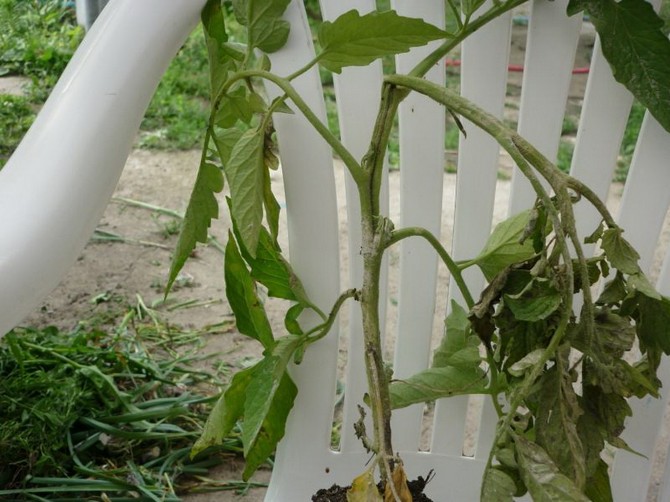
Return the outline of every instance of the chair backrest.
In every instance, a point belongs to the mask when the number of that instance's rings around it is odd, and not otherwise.
[[[205,0],[113,0],[93,29],[21,147],[0,174],[0,277],[13,287],[0,289],[0,335],[13,326],[57,283],[86,241],[110,196],[151,93],[169,59],[196,20]],[[307,500],[319,487],[348,482],[363,469],[368,459],[352,430],[366,385],[361,361],[354,356],[362,351],[360,316],[354,308],[350,313],[347,333],[334,332],[310,348],[302,364],[291,369],[300,391],[278,452],[266,501],[279,502]],[[400,214],[398,225],[421,225],[437,233],[446,225],[444,236],[456,259],[475,256],[491,230],[500,148],[491,140],[467,124],[468,136],[460,141],[455,207],[443,207],[445,111],[414,95],[404,102],[400,111],[400,181],[397,195],[389,188],[388,212]],[[276,116],[285,182],[291,260],[313,301],[327,309],[347,283],[358,285],[361,279],[359,213],[352,183],[347,179],[347,252],[342,256],[332,153],[300,116]],[[438,472],[426,491],[435,500],[477,500],[486,456],[493,437],[494,415],[487,402],[478,414],[465,398],[454,398],[438,402],[427,419],[421,406],[410,407],[394,414],[394,438],[411,477]],[[518,129],[550,158],[556,158],[570,77],[581,19],[565,17],[566,0],[536,0],[530,4],[530,19]],[[571,169],[603,198],[609,188],[632,98],[614,80],[595,43]],[[628,238],[640,252],[645,270],[650,268],[670,200],[670,139],[652,118],[646,116],[619,210],[619,220]],[[447,297],[436,298],[438,261],[425,244],[409,241],[400,245],[397,328],[386,336],[393,339],[395,376],[402,378],[428,365],[436,309],[444,311]],[[511,16],[504,16],[471,38],[462,47],[461,85],[462,93],[496,115],[502,114],[506,88]],[[630,446],[648,458],[622,453],[615,458],[613,480],[616,500],[643,500],[651,480],[653,448],[659,440],[667,392],[660,400],[633,401],[634,415],[624,436]],[[335,80],[341,135],[346,146],[359,157],[365,153],[383,79],[380,62],[365,68],[346,69]],[[272,55],[273,71],[287,74],[313,57],[312,41],[301,1],[293,0],[285,16],[293,25],[287,47]],[[331,448],[340,337],[347,340],[348,359],[344,373],[345,392],[339,448]],[[405,15],[424,18],[438,26],[444,18],[443,0],[396,0],[392,6]],[[325,107],[319,75],[315,69],[296,80],[296,87],[325,121]],[[374,9],[374,0],[322,0],[322,13],[327,20],[355,7],[362,12]],[[515,175],[512,182],[510,212],[528,207],[534,200],[526,184]],[[665,260],[657,283],[662,292],[670,295],[670,260]],[[426,48],[398,57],[396,64],[400,71],[407,70]],[[579,208],[582,231],[593,228],[598,219],[586,209]],[[464,437],[476,429],[473,454],[464,455]],[[473,291],[481,288],[484,279],[473,272],[466,278]],[[428,77],[443,83],[444,67],[438,64]],[[421,448],[424,424],[430,422],[429,448]],[[349,277],[340,279],[340,263],[348,263]],[[664,361],[660,377],[670,381],[668,364]],[[146,59],[148,47],[157,55]]]
[[[400,181],[396,194],[387,188],[387,210],[399,216],[395,226],[422,225],[437,234],[446,227],[441,240],[451,243],[452,256],[457,260],[477,256],[491,230],[497,186],[510,191],[508,211],[512,214],[531,206],[535,198],[528,183],[515,172],[511,183],[497,183],[501,150],[493,140],[466,122],[467,139],[460,137],[455,207],[443,207],[445,110],[419,96],[409,96],[399,111]],[[345,333],[335,331],[309,351],[302,364],[292,369],[300,392],[277,455],[266,501],[308,500],[318,487],[346,483],[362,471],[368,458],[354,433],[353,423],[359,418],[357,407],[365,391],[360,314],[353,308]],[[300,116],[282,116],[275,119],[281,153],[289,223],[290,259],[312,297],[323,305],[330,305],[341,290],[361,284],[359,209],[352,180],[346,180],[348,246],[342,257],[332,153]],[[479,413],[465,397],[440,400],[425,418],[423,406],[418,405],[394,412],[393,435],[410,477],[425,476],[432,467],[437,473],[426,492],[437,500],[478,500],[482,472],[493,438],[495,414],[487,401]],[[556,159],[582,21],[580,16],[566,17],[567,0],[536,0],[527,5],[529,20],[517,130],[550,159]],[[604,200],[609,191],[633,97],[616,82],[595,41],[571,167],[572,174],[586,182]],[[436,254],[422,242],[402,241],[399,252],[398,291],[397,324],[386,336],[392,338],[394,376],[400,379],[428,367],[436,308],[444,312],[448,297],[436,298],[438,267]],[[618,214],[627,237],[640,252],[642,268],[649,271],[670,201],[670,136],[649,116],[645,117]],[[468,39],[461,49],[461,93],[495,115],[501,116],[506,98],[512,18],[508,13]],[[624,437],[630,446],[648,458],[620,451],[613,466],[614,500],[643,500],[653,480],[652,457],[660,436],[667,392],[659,400],[633,400],[634,418],[629,421]],[[382,81],[381,62],[362,68],[348,68],[334,78],[341,137],[346,147],[359,159],[367,151]],[[312,39],[301,2],[293,1],[285,15],[292,25],[288,46],[271,56],[274,72],[289,74],[313,58]],[[345,391],[339,447],[331,448],[338,361],[338,338],[345,340],[348,354],[343,378]],[[391,4],[400,14],[422,18],[439,26],[445,18],[443,1],[396,0]],[[294,85],[325,121],[325,108],[319,75],[315,69],[296,80]],[[376,8],[373,0],[321,1],[323,18],[329,21],[352,8],[364,13]],[[590,233],[600,222],[596,213],[580,203],[576,209],[581,234]],[[398,72],[407,71],[429,49],[422,48],[396,58]],[[666,260],[657,283],[662,293],[670,294],[670,260]],[[474,271],[465,278],[473,291],[481,291],[485,279]],[[443,84],[446,72],[442,62],[427,77]],[[348,277],[340,280],[340,263],[348,264]],[[473,452],[463,453],[465,441],[474,442]],[[664,362],[659,376],[668,378],[668,365]],[[452,287],[449,298],[461,299]],[[428,434],[429,447],[422,448]]]

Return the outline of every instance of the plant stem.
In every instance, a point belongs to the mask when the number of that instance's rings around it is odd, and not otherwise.
[[[409,227],[393,231],[387,244],[387,248],[403,239],[414,236],[421,237],[425,239],[433,247],[447,267],[451,275],[455,281],[466,303],[469,310],[474,306],[474,300],[462,276],[462,270],[454,261],[446,250],[435,236],[431,232],[424,228],[418,227]]]

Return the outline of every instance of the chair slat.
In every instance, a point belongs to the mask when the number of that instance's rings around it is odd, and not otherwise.
[[[519,134],[525,138],[549,159],[555,161],[559,145],[563,120],[571,79],[571,71],[573,67],[581,23],[581,16],[568,17],[564,15],[567,5],[567,0],[558,0],[550,2],[543,0],[534,0],[532,5],[524,67],[518,127]],[[510,214],[515,214],[532,206],[536,196],[530,184],[517,168],[515,168],[510,199]]]
[[[499,157],[499,148],[496,142],[469,123],[465,123],[467,138],[461,138],[459,146],[458,170],[452,255],[455,260],[475,257],[482,248],[490,232]],[[496,116],[501,116],[505,97],[511,22],[511,14],[505,14],[466,40],[462,47],[461,86],[462,94]],[[467,399],[458,397],[440,401],[436,404],[435,421],[431,449],[438,452],[458,455],[462,454]],[[480,291],[483,284],[483,277],[478,271],[470,270],[464,277],[471,291]],[[464,305],[455,283],[450,280],[449,296]]]
[[[412,94],[402,103],[399,110],[400,166],[400,218],[396,225],[401,228],[413,226],[424,227],[439,236],[441,226],[442,194],[444,167],[445,110],[426,97]],[[435,308],[435,292],[437,277],[437,255],[430,245],[416,237],[399,243],[400,266],[398,326],[393,367],[395,378],[406,378],[426,368],[428,363]],[[396,448],[403,450],[417,449],[421,433],[423,404],[396,411],[392,422],[394,430],[404,431],[395,440]],[[422,2],[419,6],[412,0],[394,1],[393,6],[401,15],[421,18],[444,29],[444,1]],[[397,57],[396,64],[399,73],[407,73],[426,56],[440,45],[436,42]],[[444,86],[445,78],[444,62],[442,59],[425,77]]]
[[[572,161],[571,174],[588,185],[602,200],[606,199],[613,175],[627,119],[633,99],[631,94],[620,84],[615,81],[608,63],[605,59],[600,48],[600,41],[596,39],[579,125],[577,140]],[[601,218],[586,200],[575,205],[575,216],[579,235],[587,235],[594,231]]]
[[[328,312],[339,293],[339,252],[337,207],[331,150],[307,122],[298,110],[295,115],[276,114],[274,118],[277,129],[285,184],[289,238],[289,252],[292,265],[301,279],[310,298],[324,311]],[[314,463],[305,462],[302,467],[315,477],[323,475],[323,471],[319,468],[329,447],[337,365],[338,329],[334,328],[332,333],[310,348],[302,364],[290,369],[299,390],[295,405],[298,410],[310,409],[309,413],[293,413],[287,424],[285,439],[278,448],[268,500],[285,500],[285,496],[274,498],[274,490],[280,490],[275,483],[295,472],[291,467],[296,455],[296,445],[300,445],[299,455],[303,458],[315,458]],[[311,35],[302,3],[295,1],[287,9],[285,17],[291,24],[291,32],[285,49],[271,55],[273,70],[280,74],[289,74],[314,57]],[[293,84],[304,99],[324,122],[326,117],[322,91],[318,70],[315,68],[295,80]],[[275,96],[278,91],[270,86],[269,92]],[[312,317],[304,322],[316,321]]]

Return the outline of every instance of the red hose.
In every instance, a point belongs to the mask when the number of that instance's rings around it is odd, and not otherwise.
[[[446,67],[461,67],[461,60],[455,59],[446,59]],[[524,72],[524,65],[519,65],[509,64],[508,67],[508,71],[513,72]],[[572,70],[572,74],[589,74],[589,67],[577,67]]]

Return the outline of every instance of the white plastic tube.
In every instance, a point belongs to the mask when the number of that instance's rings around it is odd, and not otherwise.
[[[0,172],[0,337],[16,325],[53,290],[74,262],[93,232],[116,186],[145,111],[159,81],[169,63],[198,21],[206,0],[112,0],[85,38],[29,131],[7,164]]]

